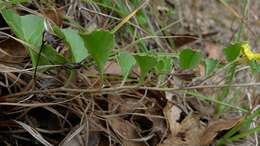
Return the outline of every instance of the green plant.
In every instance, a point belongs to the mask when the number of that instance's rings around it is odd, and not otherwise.
[[[220,60],[204,57],[201,51],[189,48],[183,49],[174,54],[163,52],[149,51],[146,43],[140,34],[130,25],[122,26],[130,19],[132,15],[136,14],[136,22],[150,35],[156,34],[150,26],[147,14],[141,8],[139,12],[131,13],[122,1],[116,1],[115,5],[104,1],[92,2],[113,11],[114,11],[120,16],[125,18],[120,24],[110,30],[101,29],[99,28],[91,32],[84,30],[78,30],[74,28],[60,28],[53,26],[55,34],[62,39],[63,43],[69,47],[69,55],[66,57],[59,53],[48,43],[43,44],[43,33],[46,31],[44,26],[45,22],[44,18],[32,14],[21,16],[13,10],[4,8],[1,11],[1,13],[13,32],[21,41],[27,49],[31,58],[33,67],[40,65],[63,65],[71,63],[80,63],[86,60],[91,61],[90,65],[97,66],[101,80],[106,79],[104,68],[107,62],[112,60],[116,60],[121,69],[122,75],[122,79],[121,88],[125,84],[135,64],[140,68],[139,79],[140,82],[132,86],[139,86],[143,84],[147,76],[151,76],[157,79],[158,90],[171,89],[161,83],[165,81],[173,68],[175,69],[192,71],[197,70],[200,64],[204,65],[206,79],[210,77],[220,70],[225,70],[225,76],[224,81],[225,85],[221,89],[216,97],[205,96],[197,92],[196,88],[183,87],[177,89],[181,92],[193,96],[195,96],[204,101],[215,103],[216,107],[216,116],[220,116],[227,108],[232,108],[244,113],[249,112],[249,109],[236,106],[233,101],[239,95],[235,95],[231,100],[224,99],[229,95],[231,86],[238,66],[250,65],[252,71],[252,75],[257,75],[260,71],[259,58],[259,54],[252,52],[247,42],[239,41],[229,44],[223,50],[227,63],[223,64]],[[131,52],[117,47],[117,41],[115,36],[119,29],[127,29],[128,35],[133,37],[134,42],[140,47],[137,53]],[[232,135],[243,127],[247,127],[260,112],[257,111],[252,114],[255,116],[246,116],[243,124],[231,130],[232,132],[227,133],[223,138],[232,141],[254,132],[259,131],[259,126],[244,132],[237,136]],[[130,6],[136,7],[141,1],[134,1]],[[219,141],[220,145],[226,143],[223,139]],[[70,78],[75,72],[71,71]],[[188,88],[194,91],[187,92]]]

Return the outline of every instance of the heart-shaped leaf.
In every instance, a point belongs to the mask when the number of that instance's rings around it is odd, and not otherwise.
[[[214,59],[206,59],[205,62],[205,76],[208,77],[214,70],[218,63],[218,61]]]
[[[157,65],[157,61],[156,57],[152,56],[153,55],[143,54],[139,54],[134,56],[136,60],[136,61],[139,66],[141,70],[141,75],[140,77],[142,81],[144,78],[149,72],[150,71]]]
[[[46,58],[46,61],[47,59],[50,63],[55,64],[63,64],[68,63],[68,62],[65,57],[57,53],[54,48],[50,45],[43,45],[41,55],[44,55],[40,57],[42,57]],[[45,57],[46,56],[48,57]]]
[[[243,44],[240,43],[233,43],[229,45],[225,48],[224,49],[224,53],[228,61],[232,61],[236,59],[240,54],[240,51],[242,47],[241,45]]]
[[[173,63],[173,61],[171,57],[167,56],[158,56],[157,59],[158,63],[155,67],[155,69],[158,75],[159,74],[166,74],[170,71],[171,71]]]
[[[200,52],[194,51],[191,49],[185,49],[183,50],[182,50],[179,56],[180,66],[183,69],[191,69],[197,66],[200,62],[202,58],[202,54]]]
[[[83,40],[78,33],[78,31],[76,30],[71,29],[67,28],[69,29],[62,29],[61,31],[63,34],[66,41],[70,48],[71,54],[72,52],[73,62],[77,62],[77,63],[82,61],[83,60],[88,57],[88,51],[84,44],[84,42]]]
[[[125,81],[125,79],[126,79],[129,73],[132,68],[136,63],[136,61],[134,57],[130,54],[126,52],[122,52],[118,54],[117,59],[118,62],[121,68],[122,73]]]
[[[82,34],[81,37],[83,38],[85,46],[88,50],[89,54],[92,56],[96,63],[98,67],[99,73],[100,71],[101,78],[103,78],[104,68],[104,66],[107,61],[112,53],[112,49],[114,48],[115,42],[114,36],[111,32],[104,30],[97,30],[87,34]]]
[[[33,48],[30,48],[28,49],[32,60],[33,66],[36,66],[37,64],[38,59],[39,55],[38,55],[40,48],[42,44],[42,38],[44,30],[44,19],[41,17],[33,15],[20,16],[15,13],[14,11],[8,9],[4,9],[6,10],[1,11],[1,13],[7,23],[10,27],[11,29],[16,35],[19,38],[33,46]],[[48,64],[48,62],[43,59],[42,58],[39,62],[39,64]]]

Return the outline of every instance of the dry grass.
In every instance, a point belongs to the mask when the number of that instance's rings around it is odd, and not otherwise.
[[[18,62],[11,63],[1,59],[0,73],[0,106],[1,110],[0,119],[0,145],[55,145],[72,146],[87,145],[91,146],[98,145],[125,145],[129,146],[150,145],[156,145],[163,141],[170,132],[163,111],[167,101],[165,91],[169,92],[173,95],[172,102],[181,107],[186,114],[196,111],[211,118],[215,102],[208,102],[180,91],[195,89],[209,96],[214,96],[221,91],[224,83],[223,70],[220,69],[219,73],[209,78],[200,77],[195,71],[196,78],[190,81],[184,81],[179,79],[186,75],[194,75],[187,73],[169,75],[168,83],[170,88],[165,89],[156,87],[155,77],[150,75],[144,84],[146,87],[135,85],[136,78],[129,79],[123,87],[119,87],[122,81],[118,74],[106,74],[104,81],[100,81],[95,67],[74,69],[77,75],[74,79],[66,77],[66,67],[62,65],[39,66],[36,80],[34,80],[34,70],[31,66],[30,60],[26,57]],[[260,34],[258,14],[260,1],[250,1],[247,18],[242,18],[244,4],[235,0],[230,0],[228,6],[216,0],[150,0],[148,5],[142,9],[144,16],[143,20],[135,16],[119,29],[116,34],[118,51],[123,48],[133,52],[137,51],[145,45],[151,50],[157,51],[176,52],[185,47],[201,48],[202,52],[223,61],[222,48],[237,38],[241,24],[246,25],[240,35],[240,40],[249,40],[250,44],[259,52],[259,44],[258,35]],[[126,15],[118,13],[116,9],[106,8],[96,1],[83,3],[78,0],[50,1],[33,1],[32,5],[19,6],[15,7],[24,13],[32,12],[37,15],[43,15],[46,8],[52,9],[63,8],[56,12],[63,14],[62,27],[84,28],[90,31],[96,28],[102,28],[112,30]],[[250,109],[259,107],[259,77],[253,78],[246,67],[241,66],[237,72],[234,86],[228,98],[235,96],[239,107]],[[66,48],[62,42],[51,34],[46,33],[45,40],[52,43],[62,53],[66,54]],[[259,140],[259,135],[254,135],[233,144],[255,146]],[[196,38],[190,43],[174,47],[173,43],[183,34],[187,38]],[[225,117],[241,115],[239,110],[232,108],[228,108],[221,116]],[[128,14],[137,8],[138,4],[134,6],[132,1],[122,1]],[[217,32],[217,35],[203,36],[211,32]],[[46,72],[41,72],[45,68],[52,68]],[[118,1],[114,1],[112,5],[116,7]],[[11,55],[11,61],[18,58]],[[107,72],[116,72],[107,68]],[[136,40],[144,40],[140,44]],[[61,21],[54,20],[51,15],[52,21]],[[183,89],[185,85],[190,85]],[[258,124],[257,120],[253,124]],[[232,9],[236,10],[235,14]]]

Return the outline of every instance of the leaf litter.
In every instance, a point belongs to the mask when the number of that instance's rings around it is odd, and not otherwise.
[[[0,100],[7,105],[1,105],[0,125],[1,129],[0,136],[2,140],[0,144],[13,145],[18,142],[21,145],[39,145],[39,143],[44,145],[79,146],[83,145],[98,146],[113,145],[136,146],[144,146],[148,145],[155,146],[204,146],[212,144],[219,139],[219,135],[225,133],[240,123],[244,120],[243,116],[230,117],[226,118],[220,117],[214,117],[214,106],[208,102],[202,101],[194,97],[188,97],[180,92],[178,94],[159,91],[153,91],[141,89],[125,89],[116,91],[94,92],[75,92],[72,90],[66,90],[54,92],[48,92],[49,89],[63,88],[65,83],[68,89],[82,89],[87,88],[91,89],[108,88],[112,88],[122,84],[121,80],[117,78],[123,71],[126,77],[129,69],[134,67],[135,61],[129,62],[128,67],[119,72],[119,66],[113,61],[109,60],[106,64],[103,62],[94,58],[99,66],[80,69],[74,69],[78,76],[74,78],[67,78],[67,72],[61,68],[48,69],[48,73],[37,72],[38,80],[34,83],[32,79],[33,75],[33,66],[29,63],[27,54],[24,47],[18,42],[8,38],[0,43],[2,53],[1,64],[1,92]],[[74,3],[72,4],[65,1],[70,8],[56,8],[53,10],[42,9],[44,15],[60,26],[72,26],[72,28],[78,28],[78,24],[68,17],[64,18],[65,12],[71,16],[73,15],[79,19],[85,18],[82,26],[87,26],[86,22],[90,21],[99,27],[104,27],[104,25],[109,23],[101,16],[98,16],[103,12],[95,12],[98,14],[86,14],[81,11],[80,7],[84,6],[88,9],[94,8],[95,11],[98,11],[95,5],[91,3],[86,5]],[[171,40],[179,50],[184,46],[196,46],[200,36],[187,33],[177,34],[169,33],[179,39]],[[187,82],[193,82],[195,77],[200,77],[205,78],[204,73],[199,76],[195,70],[181,70],[179,73],[177,68],[173,75],[180,80],[168,81],[174,84],[186,84]],[[139,64],[153,62],[149,68],[140,68],[141,72],[136,70],[137,75],[142,76],[146,85],[151,86],[155,84],[151,81],[144,78],[144,75],[148,73],[156,63],[152,56],[147,62],[140,61],[142,56],[136,55]],[[206,53],[211,57],[215,59],[221,58],[222,54],[219,53],[219,47],[212,44],[205,43],[206,47]],[[129,85],[138,81],[131,71],[129,78],[124,84]],[[47,92],[31,93],[19,95],[20,92],[33,91],[33,89],[40,90],[45,88]],[[201,33],[202,39],[213,37],[218,33]],[[98,71],[104,72],[105,77],[104,81],[99,80],[94,74],[98,74]],[[213,94],[214,92],[203,88],[205,94]],[[104,58],[108,59],[111,52],[105,54]],[[172,5],[160,10],[168,11]],[[82,61],[86,56],[74,60]],[[125,39],[124,43],[128,44],[129,38]],[[46,41],[53,42],[48,36]],[[54,49],[58,51],[59,43]],[[16,63],[9,66],[9,62]],[[16,95],[12,97],[8,97],[8,95]],[[215,47],[213,50],[208,49]],[[97,56],[96,52],[92,52]],[[153,80],[153,76],[149,79]]]

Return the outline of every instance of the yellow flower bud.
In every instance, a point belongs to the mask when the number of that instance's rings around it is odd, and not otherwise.
[[[242,53],[247,59],[251,61],[252,60],[260,61],[260,53],[256,53],[252,52],[250,47],[248,43],[246,42],[245,42],[241,45],[242,49]]]

